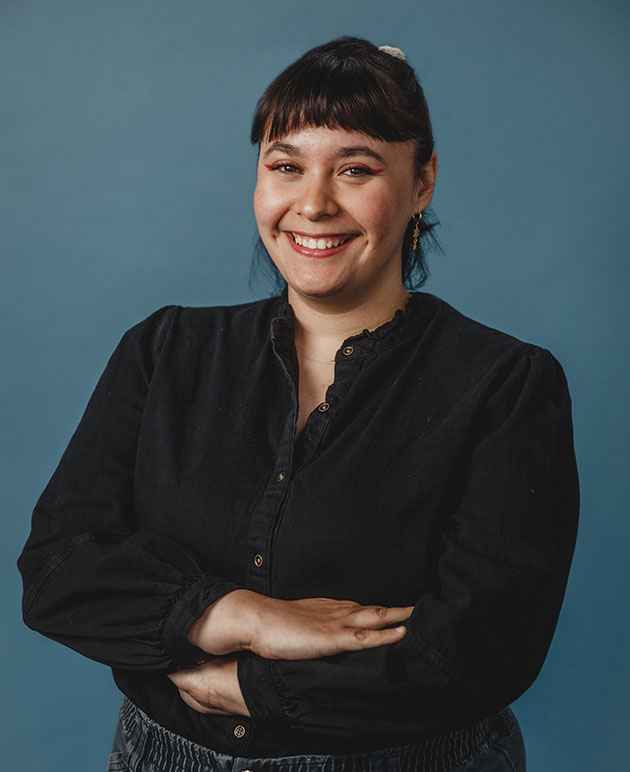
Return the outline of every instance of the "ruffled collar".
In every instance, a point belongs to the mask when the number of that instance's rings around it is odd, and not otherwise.
[[[421,292],[411,292],[409,297],[404,306],[396,310],[391,318],[372,330],[366,328],[361,332],[348,337],[342,345],[350,341],[354,343],[365,340],[375,344],[386,339],[398,339],[414,333],[418,328],[414,323],[426,309],[427,299],[435,297],[429,293]],[[288,300],[288,284],[275,298],[275,307],[274,320],[280,320],[285,329],[293,331],[295,322],[295,314],[293,308]]]

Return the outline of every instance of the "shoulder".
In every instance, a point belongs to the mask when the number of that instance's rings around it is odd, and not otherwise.
[[[126,331],[125,335],[150,348],[154,353],[159,354],[167,341],[185,341],[188,346],[207,344],[209,340],[225,335],[254,338],[267,331],[273,312],[276,296],[243,303],[206,306],[187,306],[176,304],[163,305],[139,320]]]
[[[426,297],[426,303],[432,307],[432,320],[427,329],[427,339],[422,342],[429,347],[432,357],[438,364],[439,369],[447,371],[470,386],[490,377],[495,381],[510,377],[515,378],[517,373],[554,380],[566,384],[563,368],[556,356],[547,348],[539,343],[529,341],[470,316],[442,298],[432,293],[423,293]]]

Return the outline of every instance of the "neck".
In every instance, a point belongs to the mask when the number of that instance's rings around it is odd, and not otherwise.
[[[343,340],[366,329],[372,330],[393,318],[397,309],[405,307],[410,297],[408,290],[402,285],[393,292],[382,293],[375,297],[363,298],[359,300],[338,302],[336,298],[313,298],[296,293],[289,287],[288,298],[295,315],[295,338],[296,348],[306,356],[325,361],[333,360],[336,352]]]

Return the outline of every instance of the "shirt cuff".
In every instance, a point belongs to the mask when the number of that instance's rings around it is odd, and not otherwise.
[[[237,653],[237,674],[244,700],[253,720],[268,721],[288,721],[289,717],[284,700],[280,692],[278,682],[273,669],[272,660],[261,657],[249,651],[242,651]]]
[[[190,627],[203,613],[207,607],[229,592],[238,589],[247,589],[232,581],[205,576],[195,578],[181,588],[175,597],[164,621],[162,636],[163,647],[174,662],[169,671],[194,667],[213,656],[191,643],[188,639],[187,634]]]

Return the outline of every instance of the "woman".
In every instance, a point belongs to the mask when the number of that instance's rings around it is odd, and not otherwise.
[[[431,293],[413,290],[412,273],[426,280],[423,247],[435,225],[426,218],[438,170],[425,96],[401,50],[346,36],[310,50],[272,81],[258,104],[250,137],[259,147],[254,209],[260,238],[282,282],[280,295],[234,306],[200,307],[163,306],[125,332],[107,364],[67,449],[33,510],[32,530],[18,562],[24,583],[24,620],[29,627],[109,666],[124,697],[108,769],[158,770],[295,768],[362,766],[385,770],[525,770],[524,738],[510,704],[533,684],[547,655],[562,603],[576,539],[579,497],[569,394],[562,366],[548,350],[477,322]]]

